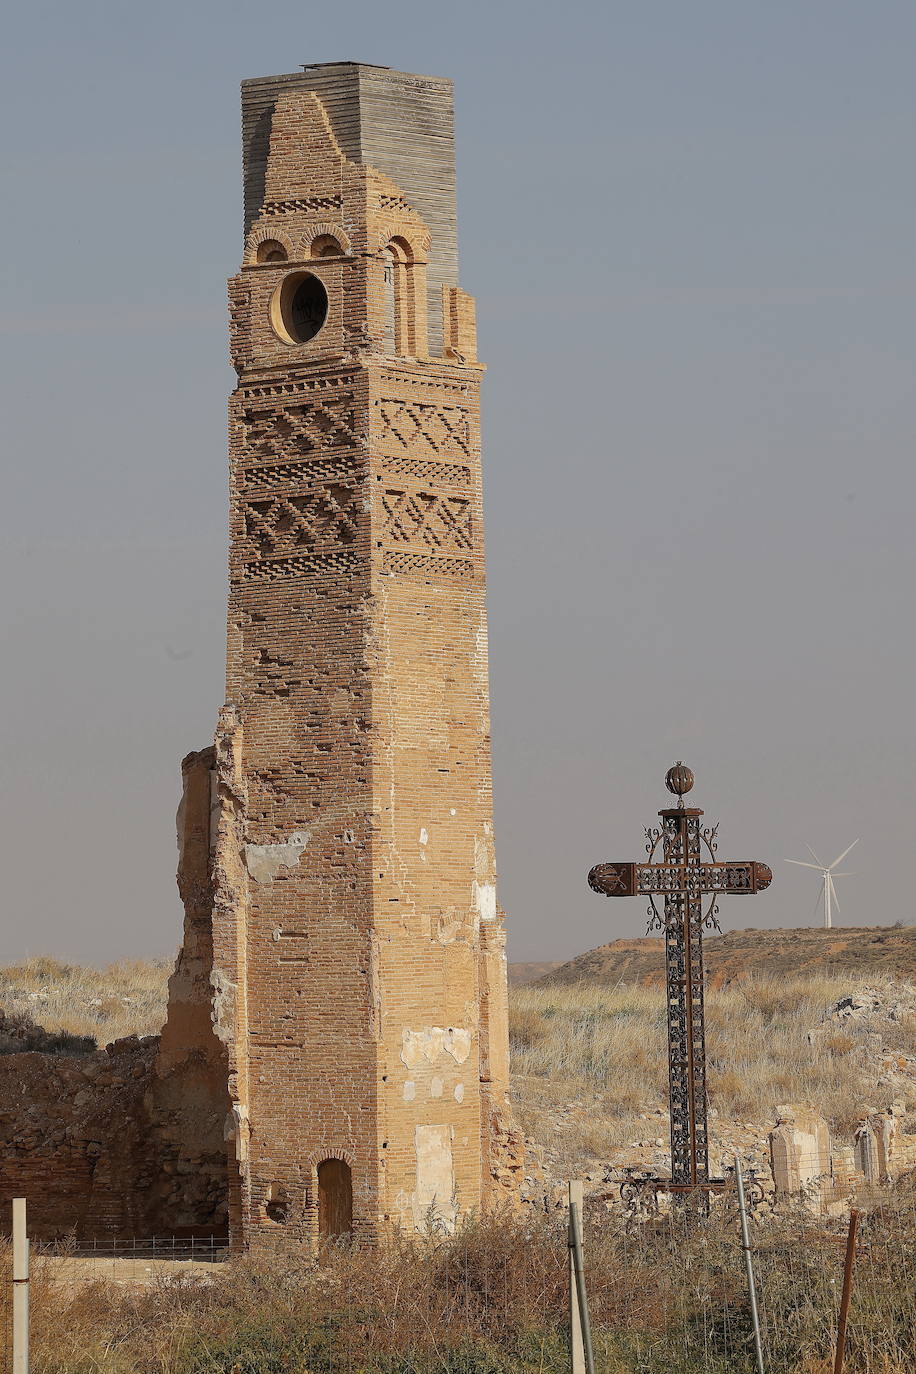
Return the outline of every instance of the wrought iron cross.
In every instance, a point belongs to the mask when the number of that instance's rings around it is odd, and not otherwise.
[[[685,807],[683,797],[694,785],[694,774],[680,761],[666,775],[666,788],[678,797],[677,807],[660,810],[661,826],[646,829],[648,861],[640,863],[600,863],[590,870],[587,881],[593,890],[607,896],[643,895],[649,897],[649,932],[657,928],[665,931],[666,961],[671,1161],[670,1191],[681,1192],[721,1187],[721,1180],[709,1180],[704,1008],[703,929],[717,928],[718,896],[753,894],[768,887],[773,877],[768,865],[751,861],[720,861],[716,858],[718,826],[701,828],[702,809]],[[655,899],[663,897],[663,911],[659,911]],[[661,847],[661,862],[655,859]]]

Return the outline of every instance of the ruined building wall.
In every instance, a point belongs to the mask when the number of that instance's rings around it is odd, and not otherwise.
[[[239,789],[244,792],[244,921],[231,903],[214,912],[214,948],[244,953],[215,959],[215,973],[244,993],[245,1036],[237,1036],[233,1102],[240,1170],[238,1225],[246,1242],[284,1234],[314,1240],[320,1230],[350,1229],[372,1237],[389,1225],[421,1225],[431,1207],[448,1221],[514,1189],[518,1160],[508,1111],[504,939],[496,898],[492,821],[479,427],[479,379],[472,301],[457,288],[450,86],[347,64],[244,85],[247,244],[241,273],[230,284],[233,359],[240,381],[230,406],[231,534],[227,695],[237,716]],[[324,284],[327,318],[312,338],[293,338],[282,305],[286,283],[308,273]],[[352,1219],[337,1214],[320,1178],[327,1161],[338,1161],[352,1178]],[[365,160],[370,145],[388,161],[384,172]]]
[[[213,986],[214,809],[211,803],[217,752],[212,748],[184,759],[182,799],[177,820],[179,857],[178,884],[186,908],[183,944],[169,987],[168,1017],[161,1036],[117,1041],[106,1050],[87,1054],[22,1053],[0,1056],[0,1203],[22,1195],[28,1199],[30,1233],[38,1240],[184,1235],[226,1235],[233,1168],[227,1169],[228,1055],[218,1033],[221,1006]]]
[[[131,1049],[130,1074],[69,1066],[0,1064],[0,1074],[22,1074],[36,1100],[59,1099],[60,1116],[35,1178],[61,1180],[38,1224],[101,1231],[230,1231],[237,1246],[352,1232],[372,1239],[397,1226],[422,1226],[432,1212],[444,1223],[516,1193],[521,1154],[509,1111],[505,939],[497,899],[492,809],[475,303],[457,285],[451,83],[349,63],[244,84],[246,231],[242,268],[230,283],[231,355],[239,382],[229,404],[230,516],[227,695],[213,746],[185,759],[179,825],[179,886],[185,907],[184,943],[170,983],[168,1018],[159,1042]],[[122,1124],[102,1120],[112,1085],[121,1092]],[[7,1137],[28,1153],[30,1136],[13,1112]],[[10,1164],[0,1186],[25,1187]]]
[[[140,1042],[134,1037],[95,1053],[76,1055],[29,1053],[0,1055],[0,1198],[4,1231],[8,1225],[11,1198],[27,1197],[30,1234],[37,1240],[124,1238],[159,1235],[225,1235],[227,1227],[226,1166],[223,1141],[208,1141],[205,1134],[177,1134],[169,1111],[157,1110],[155,1060],[159,1045],[156,1036]]]

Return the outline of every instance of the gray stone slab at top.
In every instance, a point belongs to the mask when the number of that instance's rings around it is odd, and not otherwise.
[[[443,341],[441,286],[458,284],[458,266],[453,96],[452,81],[355,63],[336,63],[311,66],[298,73],[248,80],[242,83],[243,147],[246,233],[261,208],[272,112],[279,94],[294,89],[314,91],[322,100],[341,148],[349,159],[376,168],[392,178],[428,226],[432,239],[428,269],[430,350],[434,356],[442,353]]]

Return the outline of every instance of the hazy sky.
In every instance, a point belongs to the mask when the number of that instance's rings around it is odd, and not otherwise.
[[[462,285],[477,296],[485,388],[484,447],[498,855],[513,958],[561,957],[645,927],[642,902],[606,902],[587,890],[585,873],[600,858],[640,858],[643,828],[665,802],[664,769],[682,757],[699,775],[694,797],[721,826],[722,856],[769,861],[776,881],[764,897],[721,903],[724,926],[811,924],[818,876],[782,863],[811,845],[829,860],[860,834],[840,896],[839,925],[913,920],[906,878],[916,820],[913,749],[914,425],[916,5],[877,0],[682,1],[345,4],[34,2],[12,8],[4,24],[0,375],[3,391],[2,608],[3,920],[0,961],[40,951],[87,960],[173,952],[180,934],[173,827],[182,754],[208,744],[223,695],[228,361],[224,282],[241,260],[239,81],[316,61],[356,59],[455,79]]]

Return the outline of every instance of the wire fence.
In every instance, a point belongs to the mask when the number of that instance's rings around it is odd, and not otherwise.
[[[279,1369],[317,1374],[559,1374],[568,1370],[569,1289],[566,1213],[484,1219],[447,1235],[431,1216],[427,1235],[396,1238],[385,1246],[331,1245],[317,1258],[296,1247],[228,1260],[196,1275],[159,1265],[144,1281],[120,1284],[105,1277],[109,1260],[226,1259],[225,1237],[110,1239],[35,1253],[32,1292],[33,1370],[45,1374],[199,1374],[274,1374]],[[735,1211],[726,1201],[709,1220],[691,1219],[682,1208],[633,1228],[600,1204],[585,1202],[584,1261],[598,1374],[755,1374],[747,1275]],[[757,1218],[751,1232],[766,1374],[828,1374],[832,1369],[843,1274],[847,1220],[819,1218],[801,1212]],[[912,1374],[916,1369],[916,1191],[897,1187],[861,1213],[844,1374]],[[0,1271],[8,1294],[9,1257],[0,1251]],[[1,1328],[7,1343],[9,1304],[5,1300]]]
[[[95,1237],[78,1241],[64,1241],[40,1247],[40,1252],[50,1257],[78,1259],[118,1258],[122,1259],[212,1263],[225,1260],[229,1253],[229,1237],[212,1235],[201,1237],[123,1237],[113,1236]]]

